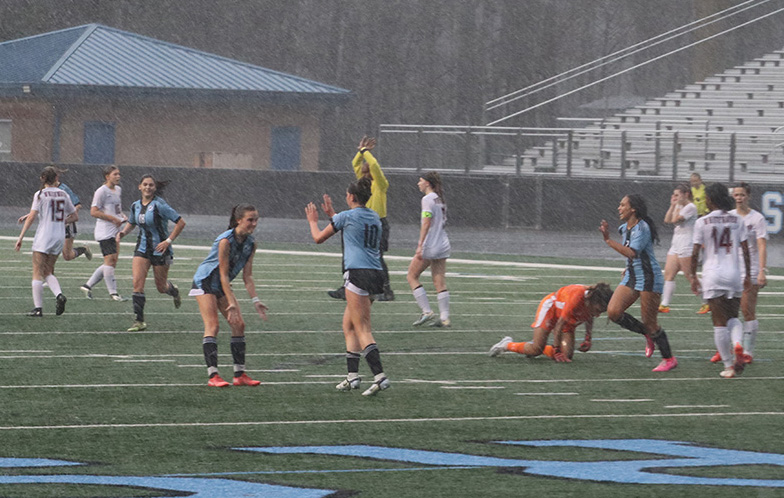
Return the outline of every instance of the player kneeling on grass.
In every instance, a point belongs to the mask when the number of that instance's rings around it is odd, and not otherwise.
[[[544,354],[558,362],[570,362],[573,357],[576,327],[581,324],[585,324],[585,338],[579,349],[583,352],[590,351],[593,319],[606,311],[612,294],[611,286],[602,282],[589,287],[577,284],[566,286],[548,295],[541,301],[536,314],[536,318],[532,326],[534,330],[532,342],[513,342],[511,337],[505,337],[488,351],[490,356],[498,356],[506,350],[533,357]],[[547,345],[547,339],[552,331],[554,347]]]
[[[252,274],[252,265],[256,247],[255,241],[252,235],[258,225],[259,215],[255,207],[243,203],[233,208],[228,229],[217,237],[207,257],[197,269],[189,295],[196,297],[204,324],[203,350],[209,376],[208,387],[226,387],[230,384],[221,378],[218,371],[218,350],[216,337],[219,329],[218,310],[225,317],[231,328],[231,351],[234,363],[234,374],[233,385],[238,386],[257,386],[261,382],[251,379],[245,372],[245,324],[236,298],[231,287],[231,282],[242,270],[244,284],[259,316],[266,321],[267,306],[258,299]]]

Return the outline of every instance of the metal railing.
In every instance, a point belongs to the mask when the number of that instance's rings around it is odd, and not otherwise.
[[[609,177],[626,178],[632,176],[651,179],[676,180],[694,171],[713,181],[734,181],[738,178],[781,181],[784,177],[784,128],[768,131],[715,131],[716,126],[707,120],[669,120],[663,119],[645,127],[626,129],[621,125],[600,121],[583,128],[548,128],[481,126],[402,125],[382,124],[378,134],[383,138],[385,167],[416,171],[429,170],[452,171],[466,174],[531,175],[578,177]]]

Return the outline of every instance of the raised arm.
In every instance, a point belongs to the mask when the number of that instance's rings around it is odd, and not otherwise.
[[[334,226],[331,223],[321,231],[318,227],[318,213],[315,204],[311,202],[305,208],[306,217],[309,223],[311,234],[313,239],[317,244],[321,244],[335,234]]]
[[[599,229],[602,234],[605,243],[610,247],[622,255],[628,258],[632,258],[636,257],[636,251],[610,238],[609,225],[606,220],[602,220]]]

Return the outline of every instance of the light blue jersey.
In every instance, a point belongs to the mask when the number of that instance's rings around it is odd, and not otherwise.
[[[73,205],[75,206],[80,204],[80,198],[65,184],[61,182],[58,186],[58,188],[66,192],[71,200]]]
[[[358,269],[371,269],[382,270],[379,250],[382,228],[378,213],[366,207],[358,207],[338,213],[332,219],[332,224],[335,231],[342,231],[343,245],[343,270]]]
[[[233,280],[244,267],[253,252],[255,244],[255,239],[249,234],[241,244],[236,238],[235,229],[229,229],[221,234],[216,238],[208,255],[204,261],[199,265],[193,279],[193,287],[207,291],[213,291],[210,293],[222,294],[219,269],[219,258],[218,254],[220,241],[227,238],[230,244],[229,263],[229,279]]]
[[[147,205],[143,205],[141,200],[136,201],[132,204],[128,221],[132,225],[139,227],[140,231],[138,237],[135,251],[150,256],[174,255],[170,245],[164,254],[155,250],[156,246],[169,237],[168,222],[177,223],[182,217],[160,197],[154,197]]]
[[[627,259],[626,270],[621,284],[638,291],[652,291],[658,293],[662,293],[664,280],[660,267],[654,254],[652,235],[648,223],[640,219],[637,224],[629,230],[624,222],[618,230],[623,239],[623,245],[634,250],[637,256]]]

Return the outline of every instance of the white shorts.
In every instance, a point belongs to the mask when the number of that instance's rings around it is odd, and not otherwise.
[[[64,238],[49,238],[36,236],[33,241],[32,247],[32,251],[37,252],[54,255],[58,255],[62,252],[64,244]]]
[[[724,296],[728,299],[740,298],[742,295],[742,291],[722,289],[710,289],[708,290],[703,290],[702,296],[704,300],[712,299]]]
[[[711,273],[703,273],[703,277],[701,281],[703,291],[702,294],[705,300],[724,296],[729,299],[741,297],[743,290],[742,281],[738,280],[732,275],[719,275]]]
[[[670,249],[668,250],[667,255],[676,255],[680,258],[691,258],[693,250],[693,246],[692,241],[687,238],[685,239],[681,239],[673,238]]]

